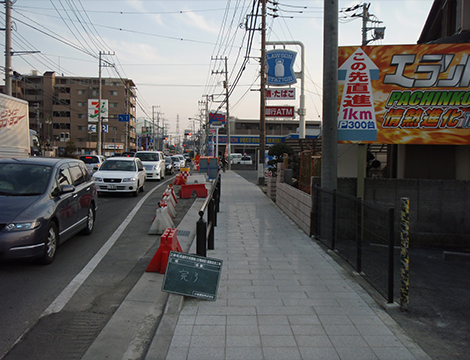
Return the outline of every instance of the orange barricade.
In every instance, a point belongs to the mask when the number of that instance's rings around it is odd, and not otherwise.
[[[205,184],[197,183],[195,184],[185,184],[181,185],[180,193],[179,194],[180,198],[191,198],[192,192],[196,191],[197,198],[198,197],[207,197],[208,193]]]
[[[167,228],[161,237],[160,245],[158,249],[145,271],[148,272],[158,272],[164,274],[166,270],[167,265],[170,251],[183,252],[181,247],[177,238],[177,229]]]

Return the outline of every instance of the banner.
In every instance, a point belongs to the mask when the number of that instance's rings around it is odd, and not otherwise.
[[[91,123],[97,123],[98,121],[99,109],[99,99],[88,99],[88,122]],[[103,100],[102,99],[101,110],[101,118],[102,122],[108,122],[108,100],[107,99]]]
[[[470,139],[470,58],[467,44],[433,44],[431,45],[400,45],[386,46],[340,47],[338,57],[338,110],[338,141],[389,144],[400,144],[469,145]]]

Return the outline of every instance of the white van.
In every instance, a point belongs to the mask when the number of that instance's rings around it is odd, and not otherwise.
[[[242,156],[242,154],[240,153],[232,153],[231,155],[230,153],[231,164],[239,164],[241,160]]]
[[[146,179],[155,179],[160,180],[165,178],[166,169],[165,158],[163,152],[159,151],[139,151],[135,153],[135,157],[139,158],[142,162],[145,168],[146,172]]]

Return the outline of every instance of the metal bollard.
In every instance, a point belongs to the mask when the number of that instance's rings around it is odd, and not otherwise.
[[[216,222],[215,200],[216,199],[212,198],[209,203],[208,210],[208,220],[210,224],[210,227],[208,239],[208,249],[210,250],[214,250],[214,229],[216,225],[215,220]]]
[[[206,241],[207,225],[203,218],[204,212],[201,211],[199,212],[200,218],[197,222],[196,237],[196,251],[197,255],[201,256],[206,257],[207,252],[206,251]]]

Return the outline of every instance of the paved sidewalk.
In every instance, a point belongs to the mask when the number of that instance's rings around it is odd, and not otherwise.
[[[329,359],[382,359],[430,359],[427,355],[411,340],[385,311],[327,254],[309,236],[304,233],[255,185],[250,183],[231,170],[222,174],[222,193],[215,234],[215,250],[209,250],[207,256],[224,260],[217,301],[213,302],[186,297],[181,309],[168,315],[174,325],[165,329],[165,315],[145,359],[187,360],[258,359],[274,360],[279,359]],[[164,346],[159,346],[163,336],[170,342],[167,354]],[[174,299],[182,297],[172,294],[169,303]]]

